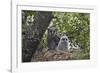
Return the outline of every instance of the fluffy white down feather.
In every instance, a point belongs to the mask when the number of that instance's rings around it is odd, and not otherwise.
[[[69,45],[69,40],[67,36],[65,35],[61,37],[60,40],[56,49],[56,51],[63,52],[70,51],[70,46],[69,48],[70,43]]]

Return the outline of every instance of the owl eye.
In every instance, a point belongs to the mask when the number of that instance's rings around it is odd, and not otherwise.
[[[63,41],[68,40],[66,38],[62,38]]]

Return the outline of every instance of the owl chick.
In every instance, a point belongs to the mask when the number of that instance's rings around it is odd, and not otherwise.
[[[61,37],[57,47],[56,50],[56,51],[61,52],[66,52],[70,51],[69,44],[69,40],[67,36],[65,35]]]

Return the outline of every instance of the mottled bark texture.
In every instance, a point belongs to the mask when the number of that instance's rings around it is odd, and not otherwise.
[[[53,15],[52,17],[52,12],[49,12],[45,11],[47,12],[43,11],[37,11],[35,15],[33,25],[29,27],[28,31],[22,41],[22,62],[30,62],[33,54],[35,53],[36,49],[37,49],[40,42],[43,36],[43,35],[45,32],[50,23],[50,20],[51,22]]]

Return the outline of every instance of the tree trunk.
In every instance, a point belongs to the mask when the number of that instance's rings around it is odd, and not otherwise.
[[[52,20],[53,14],[52,16],[52,12],[49,12],[45,11],[47,12],[41,11],[37,11],[35,15],[33,25],[29,27],[28,31],[22,41],[22,62],[30,62],[32,57],[32,54],[34,54],[36,50],[37,49],[42,37],[43,37],[43,35],[49,25],[51,20]]]

